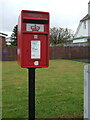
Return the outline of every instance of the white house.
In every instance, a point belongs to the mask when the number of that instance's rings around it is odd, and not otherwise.
[[[74,36],[73,43],[86,42],[90,39],[90,29],[89,31],[90,27],[90,2],[89,0],[88,7],[88,13],[84,18],[80,20],[80,22],[76,32]]]

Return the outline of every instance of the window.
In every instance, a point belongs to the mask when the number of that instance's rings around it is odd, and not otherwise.
[[[86,29],[86,21],[84,21],[84,29]]]

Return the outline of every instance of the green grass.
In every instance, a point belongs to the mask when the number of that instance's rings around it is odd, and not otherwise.
[[[50,67],[48,68],[40,68],[36,69],[36,98],[35,96],[36,102],[36,118],[79,118],[83,116],[83,107],[84,79],[83,70],[85,63],[72,61],[70,60],[51,60],[50,63]],[[16,62],[3,62],[3,82],[2,80],[3,86],[3,118],[27,118],[28,116],[28,80],[27,75],[28,77],[27,69],[23,69],[18,66]]]

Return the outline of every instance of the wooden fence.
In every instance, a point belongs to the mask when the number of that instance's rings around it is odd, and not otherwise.
[[[63,47],[51,47],[50,50],[50,59],[85,59],[90,58],[89,56],[90,54],[90,47],[86,46],[84,47],[82,46],[78,47],[80,46],[76,46],[70,47],[72,46],[65,46],[67,47],[61,46]]]
[[[77,46],[72,46],[74,47],[68,46],[63,46],[59,47],[50,47],[50,59],[86,59],[90,58],[90,45],[89,47],[87,46],[83,47],[85,46],[79,46],[81,47]],[[2,61],[16,61],[17,59],[17,48],[4,47],[6,48],[2,48]]]

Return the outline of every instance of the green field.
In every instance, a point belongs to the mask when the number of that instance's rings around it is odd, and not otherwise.
[[[84,80],[84,76],[83,71],[85,63],[72,61],[70,60],[50,60],[50,64],[49,68],[37,68],[36,71],[36,95],[35,99],[36,103],[36,108],[35,115],[36,113],[36,118],[79,118],[83,117],[83,106]],[[24,68],[24,69],[19,67],[17,64],[17,62],[3,62],[3,78],[2,82],[3,90],[3,98],[2,96],[3,102],[3,118],[27,118],[28,116],[28,77],[27,79],[28,74],[28,70]]]

